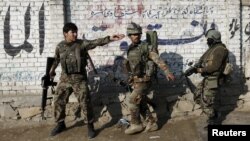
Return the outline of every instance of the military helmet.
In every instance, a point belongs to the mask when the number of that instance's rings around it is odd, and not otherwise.
[[[221,40],[221,33],[218,31],[214,29],[211,29],[207,31],[205,35],[206,38],[210,38],[217,42],[220,42]]]
[[[136,34],[142,34],[142,30],[141,26],[133,22],[131,22],[127,27],[127,35]]]

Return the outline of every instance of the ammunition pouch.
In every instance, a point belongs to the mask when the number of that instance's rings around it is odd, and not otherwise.
[[[150,77],[150,76],[143,75],[145,76],[141,77],[135,76],[134,75],[133,80],[134,83],[149,82],[151,78]]]
[[[79,61],[74,57],[70,57],[72,58],[66,58],[65,60],[61,60],[61,63],[63,71],[67,74],[77,74],[84,73],[84,70],[81,68],[83,68],[88,64],[84,62],[87,62],[85,61],[84,60],[81,56],[81,59]]]
[[[79,47],[77,42],[70,47],[70,49],[64,51],[64,53],[60,59],[61,60],[62,70],[67,74],[77,74],[84,73],[85,68],[87,64],[87,57],[86,53],[82,52],[80,46]]]
[[[65,60],[66,64],[66,73],[68,74],[72,74],[79,73],[78,67],[77,64],[78,64],[76,58],[68,58]]]
[[[206,88],[210,89],[217,88],[218,88],[218,77],[216,76],[208,76],[205,80],[205,84]]]
[[[223,71],[223,72],[224,75],[228,75],[232,73],[233,69],[233,65],[231,63],[227,62]]]

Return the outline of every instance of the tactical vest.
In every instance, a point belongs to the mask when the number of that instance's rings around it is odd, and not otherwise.
[[[149,43],[143,42],[138,45],[139,46],[133,46],[135,47],[130,46],[129,51],[128,49],[127,56],[128,60],[130,69],[131,70],[131,74],[134,76],[142,77],[146,75],[149,76],[151,76],[154,70],[153,66],[154,64],[154,62],[148,58],[150,50],[150,45],[147,44]]]
[[[203,75],[217,76],[221,74],[224,69],[227,62],[228,56],[228,51],[225,45],[221,43],[217,44],[210,48],[201,58],[202,66],[205,67],[207,66],[207,62],[211,60],[215,60],[212,58],[217,56],[213,56],[214,52],[216,49],[216,48],[220,47],[225,48],[225,52],[223,53],[225,53],[223,57],[224,57],[221,66],[220,64],[220,68],[218,68],[218,70],[210,74],[205,74]]]
[[[85,68],[87,64],[87,52],[85,49],[81,49],[81,45],[83,41],[82,40],[78,40],[73,43],[69,45],[66,44],[65,41],[61,42],[59,45],[60,63],[61,63],[62,71],[66,73],[67,74],[86,74],[86,70]]]

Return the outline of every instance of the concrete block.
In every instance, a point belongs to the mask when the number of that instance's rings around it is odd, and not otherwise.
[[[22,119],[29,118],[37,115],[41,113],[40,107],[33,107],[29,108],[22,108],[18,109],[19,115],[20,115]]]
[[[17,113],[10,104],[11,103],[2,103],[4,104],[0,105],[0,117],[7,118],[12,118],[17,116]]]

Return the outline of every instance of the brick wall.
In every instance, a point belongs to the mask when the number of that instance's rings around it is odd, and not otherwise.
[[[40,79],[44,74],[46,63],[46,57],[52,57],[54,52],[55,46],[59,41],[63,40],[62,28],[65,21],[70,21],[76,23],[79,29],[79,38],[93,39],[116,33],[126,33],[126,27],[129,22],[133,21],[139,23],[143,28],[143,32],[150,30],[156,30],[161,40],[159,50],[161,57],[168,61],[169,65],[176,75],[180,75],[183,70],[187,69],[187,63],[191,61],[197,61],[198,59],[207,48],[204,33],[207,29],[213,27],[219,30],[222,34],[222,41],[226,44],[230,51],[230,61],[235,64],[234,81],[238,80],[242,73],[249,77],[248,71],[250,66],[248,66],[250,41],[250,13],[249,6],[240,7],[240,0],[227,1],[223,0],[195,0],[191,1],[185,0],[157,0],[153,1],[145,0],[89,0],[87,1],[77,0],[0,0],[0,60],[0,96],[33,95],[41,95]],[[119,67],[121,58],[126,56],[125,50],[130,42],[127,37],[120,42],[114,42],[102,47],[98,47],[90,52],[93,60],[102,77],[102,84],[111,85],[107,77],[106,72],[112,72],[118,77],[124,77],[123,69]],[[200,75],[195,75],[192,79],[197,82],[200,78]],[[57,77],[60,73],[60,67],[57,70]],[[165,81],[163,76],[159,75],[160,79]],[[145,34],[141,37],[145,40]]]

